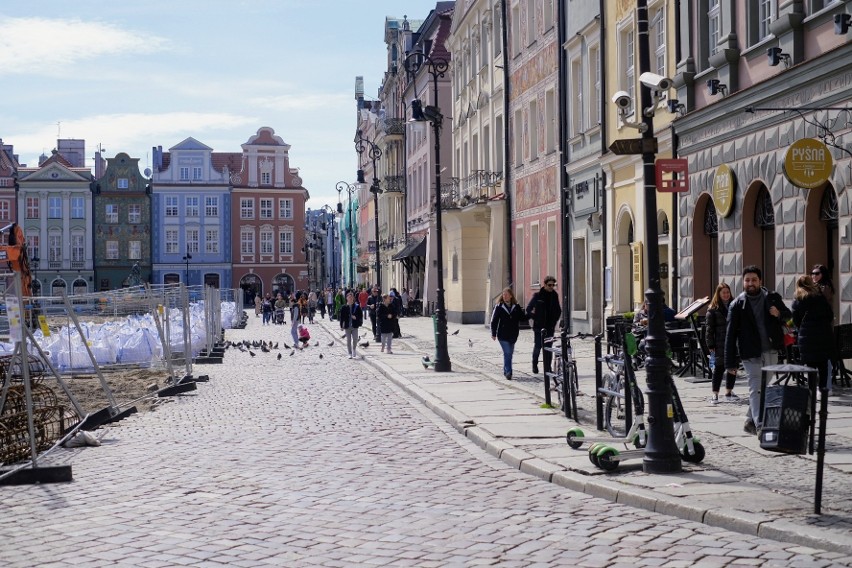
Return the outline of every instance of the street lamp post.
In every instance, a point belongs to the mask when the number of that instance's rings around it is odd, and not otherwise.
[[[447,341],[447,323],[444,293],[442,219],[440,134],[444,117],[438,105],[438,79],[443,77],[449,66],[448,60],[440,57],[434,57],[418,52],[407,55],[404,64],[407,72],[414,76],[424,63],[428,65],[427,72],[431,75],[433,87],[433,105],[424,107],[419,99],[412,101],[412,118],[416,121],[428,120],[432,125],[434,137],[435,165],[436,250],[437,262],[436,328],[435,334],[436,346],[435,359],[433,367],[436,372],[448,372],[452,370]]]
[[[344,181],[340,181],[335,185],[339,195],[338,212],[342,215],[342,191],[346,190],[349,198],[347,208],[349,252],[349,258],[348,262],[349,268],[349,273],[348,288],[354,288],[354,241],[353,228],[351,216],[352,212],[352,201],[355,188],[351,185]],[[341,259],[341,268],[342,266],[342,257]]]
[[[378,195],[382,193],[377,175],[377,161],[381,157],[382,153],[381,149],[373,142],[363,137],[359,130],[356,142],[356,150],[361,156],[364,152],[368,152],[368,157],[372,160],[373,174],[373,179],[370,188],[370,192],[373,193],[374,201],[375,249],[375,285],[380,291],[382,288],[379,237]],[[365,183],[363,171],[359,169],[357,180],[360,183]]]
[[[337,287],[337,266],[335,250],[335,234],[334,211],[330,205],[326,204],[322,206],[323,214],[323,218],[326,225],[326,245],[331,247],[330,254],[330,270],[326,271],[330,281],[323,284],[330,285],[336,289]]]
[[[185,285],[188,286],[189,284],[189,264],[193,257],[190,253],[189,246],[187,246],[187,250],[185,256],[181,258],[186,264],[185,281]]]
[[[668,343],[665,331],[663,294],[660,283],[655,164],[655,140],[653,132],[653,111],[647,113],[645,109],[653,109],[651,90],[643,81],[640,85],[640,101],[644,130],[642,130],[643,150],[642,154],[645,198],[648,284],[645,294],[649,312],[646,340],[646,375],[648,410],[648,439],[643,458],[643,470],[647,473],[671,473],[680,472],[682,468],[681,458],[674,436],[674,426],[670,411],[672,398],[670,362],[666,355]],[[647,0],[637,0],[637,20],[639,67],[643,74],[650,70],[649,24]]]

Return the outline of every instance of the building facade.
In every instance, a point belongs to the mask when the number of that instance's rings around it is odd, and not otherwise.
[[[221,162],[233,188],[231,196],[233,213],[230,227],[231,247],[234,251],[233,264],[234,286],[244,290],[244,300],[248,303],[258,294],[285,292],[308,289],[309,283],[309,269],[305,239],[305,203],[308,196],[296,169],[290,166],[289,145],[269,127],[262,127],[242,146],[242,153],[215,156],[214,161]]]
[[[160,147],[154,148],[154,166],[151,184],[152,190],[152,271],[154,284],[165,284],[183,282],[190,286],[210,285],[219,288],[232,288],[231,242],[229,238],[231,221],[230,173],[213,167],[213,150],[190,136],[164,153]]]
[[[16,185],[18,178],[18,169],[20,166],[17,155],[14,154],[13,146],[4,144],[0,138],[0,226],[4,226],[17,221],[16,194]]]
[[[93,201],[94,211],[94,257],[96,290],[105,291],[151,282],[151,212],[148,180],[139,170],[139,158],[131,158],[127,153],[119,153],[113,158],[106,159],[107,165],[103,176],[95,180]]]
[[[19,167],[18,174],[17,210],[19,222],[26,236],[33,280],[33,294],[60,296],[63,292],[69,295],[90,292],[94,289],[93,245],[95,237],[93,230],[92,174],[88,168],[74,166],[56,150],[37,167]]]
[[[837,323],[848,323],[852,314],[852,283],[850,207],[849,187],[852,183],[852,155],[848,149],[852,128],[852,69],[852,33],[848,25],[852,8],[849,3],[820,1],[740,2],[724,0],[711,3],[690,3],[682,7],[680,27],[689,32],[680,37],[680,54],[675,77],[676,93],[685,115],[674,122],[678,154],[689,161],[690,191],[679,201],[681,278],[679,284],[683,301],[710,294],[719,281],[727,281],[735,291],[741,290],[743,266],[755,264],[762,268],[764,285],[779,292],[789,302],[793,297],[796,279],[817,264],[828,265],[835,287],[834,307]],[[795,157],[790,148],[802,143],[817,149],[817,158],[806,160]]]

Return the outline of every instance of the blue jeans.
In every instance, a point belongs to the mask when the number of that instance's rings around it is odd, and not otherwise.
[[[743,359],[742,364],[748,379],[749,393],[749,408],[747,412],[746,418],[753,421],[758,429],[762,426],[760,419],[760,392],[762,372],[762,367],[777,364],[778,358],[778,353],[774,351],[768,351],[762,353],[761,357]]]
[[[497,340],[503,352],[503,374],[506,375],[512,373],[512,365],[513,353],[515,344],[511,342],[503,340]]]

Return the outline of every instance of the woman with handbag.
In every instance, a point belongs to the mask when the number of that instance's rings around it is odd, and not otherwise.
[[[717,285],[706,315],[705,326],[706,345],[710,353],[712,380],[712,394],[710,402],[714,405],[719,403],[719,390],[724,376],[726,393],[724,398],[725,402],[739,402],[739,397],[732,392],[737,375],[726,372],[724,361],[724,353],[727,325],[728,308],[733,297],[729,285],[724,282]]]
[[[798,344],[800,360],[804,365],[818,369],[819,375],[819,383],[820,389],[830,389],[828,382],[829,373],[828,368],[829,360],[834,356],[834,337],[832,324],[834,316],[832,308],[819,287],[808,274],[798,277],[794,301],[792,307],[793,321],[798,330]]]

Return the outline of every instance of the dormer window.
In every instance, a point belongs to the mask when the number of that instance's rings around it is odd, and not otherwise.
[[[271,185],[271,173],[269,172],[262,172],[261,175],[261,184],[266,185]]]
[[[117,178],[117,188],[120,189],[128,189],[129,187],[129,182],[128,178],[121,177],[123,178]]]

